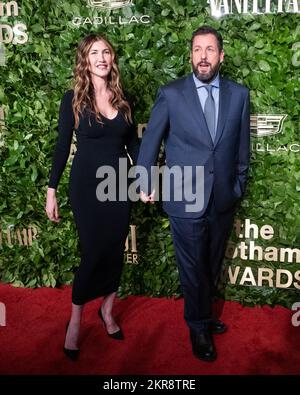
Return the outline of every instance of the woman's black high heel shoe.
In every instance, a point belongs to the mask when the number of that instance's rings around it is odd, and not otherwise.
[[[78,349],[68,349],[64,347],[63,346],[63,350],[66,356],[73,361],[76,361],[79,357],[80,350]],[[66,329],[66,334],[69,326],[69,322],[67,322]]]
[[[101,320],[102,321],[104,326],[106,330],[107,335],[112,338],[118,340],[124,340],[124,336],[122,331],[120,328],[117,332],[111,333],[108,332],[107,329],[105,321],[103,317],[101,307],[100,307],[98,311],[98,315]]]

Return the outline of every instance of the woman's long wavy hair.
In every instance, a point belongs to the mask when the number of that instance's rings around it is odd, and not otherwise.
[[[108,47],[112,55],[112,68],[107,81],[108,87],[112,93],[111,99],[110,100],[112,107],[122,112],[127,122],[128,123],[132,123],[132,118],[131,109],[126,99],[125,99],[120,79],[120,74],[118,66],[116,62],[116,54],[112,46],[108,40],[102,36],[97,34],[90,34],[81,41],[78,46],[76,56],[76,63],[74,69],[74,96],[72,105],[75,121],[75,128],[78,128],[79,124],[79,115],[86,109],[96,116],[97,121],[101,123],[101,116],[96,106],[95,95],[90,70],[90,66],[88,56],[91,46],[98,41],[103,41]]]

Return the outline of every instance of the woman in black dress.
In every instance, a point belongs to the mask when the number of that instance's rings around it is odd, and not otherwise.
[[[77,134],[77,151],[73,160],[70,176],[69,193],[71,206],[79,236],[81,253],[81,263],[75,274],[72,291],[72,314],[66,330],[64,352],[70,359],[76,359],[79,355],[78,340],[82,313],[84,304],[100,296],[104,296],[102,305],[97,313],[105,325],[108,336],[120,340],[124,338],[121,330],[113,318],[112,313],[113,304],[120,281],[123,264],[124,248],[129,226],[130,200],[118,201],[120,185],[114,185],[117,199],[113,201],[99,201],[99,194],[95,192],[102,179],[96,178],[97,169],[102,166],[110,166],[116,172],[116,180],[119,180],[119,159],[126,160],[129,168],[128,152],[134,163],[137,159],[139,143],[132,119],[131,109],[123,93],[120,81],[120,75],[116,60],[115,52],[108,40],[98,34],[91,34],[83,39],[78,46],[74,71],[74,89],[66,92],[62,98],[59,115],[58,134],[47,195],[46,210],[49,219],[57,223],[59,219],[56,190],[69,155],[73,131]]]

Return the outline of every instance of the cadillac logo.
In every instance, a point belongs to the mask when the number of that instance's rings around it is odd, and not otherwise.
[[[106,9],[114,9],[121,8],[127,6],[132,5],[132,0],[86,0],[88,1],[88,5],[95,8]]]
[[[284,114],[282,115],[269,115],[258,114],[256,115],[250,115],[250,125],[251,135],[257,137],[261,137],[274,135],[280,133],[282,129],[284,119],[288,116]]]

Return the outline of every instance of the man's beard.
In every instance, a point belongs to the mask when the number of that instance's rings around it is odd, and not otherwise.
[[[198,62],[196,66],[192,63],[192,65],[193,71],[195,75],[200,81],[205,83],[209,83],[214,80],[219,71],[220,66],[221,62],[219,62],[213,67],[211,67],[211,70],[207,73],[202,73],[198,70],[198,66],[201,64],[205,64],[211,66],[211,64],[207,62],[203,61],[205,62]]]

